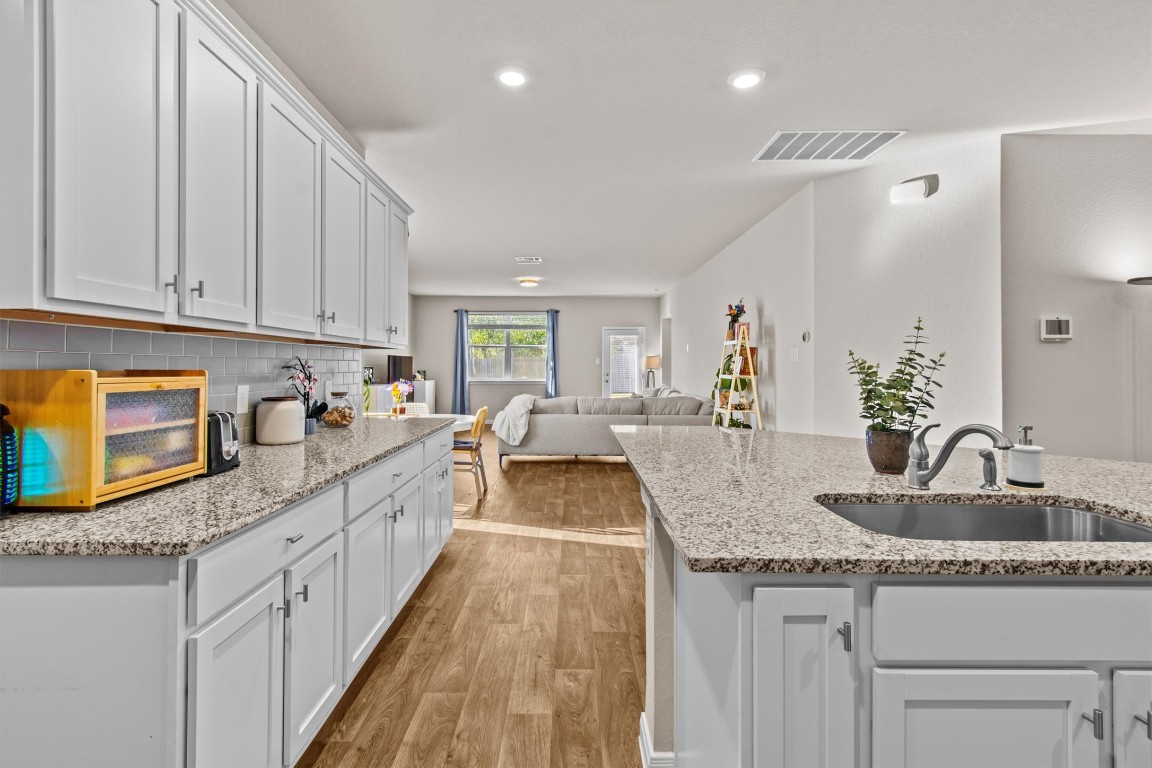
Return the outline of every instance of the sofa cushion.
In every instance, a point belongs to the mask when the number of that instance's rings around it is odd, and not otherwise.
[[[697,397],[680,395],[681,396],[668,397],[646,398],[642,400],[643,406],[643,413],[647,415],[700,415],[704,401]]]
[[[559,397],[547,399],[541,398],[537,398],[533,403],[531,414],[574,414],[578,413],[577,406],[577,397],[571,396],[566,397]]]
[[[622,398],[587,397],[582,396],[577,398],[577,413],[584,415],[640,415],[644,413],[643,408],[644,399]]]

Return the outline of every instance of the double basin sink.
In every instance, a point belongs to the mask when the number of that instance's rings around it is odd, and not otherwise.
[[[822,505],[846,520],[873,532],[912,539],[978,541],[1141,542],[1152,542],[1152,528],[1089,511],[1069,507],[1034,505],[923,503],[901,504],[869,503],[829,504]]]

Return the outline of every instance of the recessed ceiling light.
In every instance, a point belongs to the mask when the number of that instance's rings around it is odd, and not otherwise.
[[[766,73],[763,69],[755,68],[749,68],[736,71],[731,74],[728,79],[728,83],[734,88],[743,90],[755,87],[765,78]]]
[[[517,278],[517,279],[521,287],[538,287],[541,278],[529,276],[525,276]]]
[[[496,76],[499,82],[508,87],[520,87],[526,84],[528,77],[527,71],[520,67],[516,66],[506,66],[496,70]]]

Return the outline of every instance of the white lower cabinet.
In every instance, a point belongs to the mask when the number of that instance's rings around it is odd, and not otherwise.
[[[753,765],[757,768],[791,768],[795,766],[851,766],[855,764],[855,724],[857,707],[853,637],[853,590],[849,588],[800,588],[758,588],[753,590],[753,668],[752,713]]]
[[[345,658],[345,684],[350,683],[387,629],[391,619],[389,595],[389,548],[392,528],[390,499],[384,499],[345,528],[346,575]]]
[[[1115,761],[1115,768],[1147,768],[1152,765],[1152,670],[1126,670],[1113,672],[1113,741]]]
[[[252,768],[256,766],[278,766],[282,764],[284,613],[284,578],[278,574],[233,608],[192,635],[188,642],[187,763],[191,766]]]
[[[439,514],[440,518],[439,529],[441,550],[451,535],[453,528],[454,496],[454,470],[452,454],[450,452],[440,460],[440,473],[443,477],[445,486],[444,491],[440,498]]]
[[[1103,713],[1099,708],[1098,675],[1088,670],[953,669],[941,670],[874,669],[873,677],[873,768],[938,768],[962,766],[969,768],[1036,768],[1040,766],[1067,766],[1071,768],[1095,768],[1101,764],[1100,741]],[[1100,717],[1099,732],[1089,718]]]
[[[406,603],[419,584],[424,572],[421,541],[423,530],[423,488],[419,478],[411,481],[394,494],[392,506],[391,588],[391,614],[394,618]]]
[[[423,524],[422,545],[424,570],[428,570],[435,561],[441,549],[441,538],[440,533],[442,501],[446,490],[446,484],[440,461],[424,469],[423,477],[424,491]]]
[[[343,687],[343,536],[336,534],[290,567],[285,574],[285,600],[290,613],[286,635],[284,698],[285,704],[285,761],[290,764],[300,755],[340,697]]]

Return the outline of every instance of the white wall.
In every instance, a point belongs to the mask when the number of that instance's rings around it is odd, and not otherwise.
[[[858,417],[858,393],[846,369],[849,348],[889,371],[918,315],[923,317],[932,352],[947,351],[943,382],[931,420],[944,425],[933,437],[939,442],[955,428],[971,422],[1002,425],[1000,318],[1000,141],[990,139],[959,145],[948,150],[872,166],[818,181],[814,184],[815,340],[815,432],[823,434],[862,437],[867,424]],[[939,191],[927,200],[895,205],[888,198],[892,185],[927,174],[939,174]]]
[[[415,369],[425,369],[437,383],[437,412],[449,412],[451,407],[455,338],[455,309],[502,311],[540,311],[552,308],[558,309],[558,382],[561,395],[599,395],[601,391],[601,366],[594,361],[601,356],[602,328],[619,326],[645,328],[645,354],[660,354],[660,303],[658,298],[540,297],[506,297],[412,296],[411,353]],[[471,406],[473,411],[484,405],[489,406],[491,419],[518,393],[544,395],[544,383],[496,383],[476,382],[471,385]],[[366,365],[381,358],[380,352],[366,357]]]
[[[1036,443],[1054,453],[1152,462],[1152,288],[1126,285],[1127,278],[1152,274],[1152,136],[1008,135],[1002,141],[1003,191],[1003,295],[1004,407],[1006,422],[1013,429],[1020,424],[1034,425]],[[1067,343],[1039,342],[1039,317],[1056,314],[1073,316],[1075,338]]]
[[[678,284],[663,299],[663,315],[671,317],[674,378],[669,384],[680,390],[709,397],[722,356],[722,344],[727,326],[725,307],[743,298],[749,313],[744,319],[752,324],[752,342],[759,347],[760,374],[757,383],[765,425],[783,431],[811,432],[813,428],[813,345],[801,342],[801,335],[812,328],[813,288],[813,196],[811,183]],[[796,350],[797,362],[789,362],[789,350]]]

